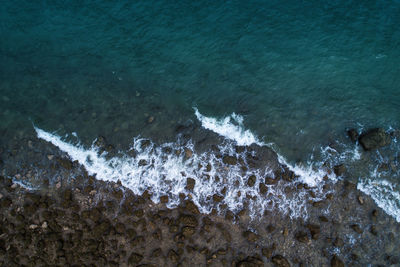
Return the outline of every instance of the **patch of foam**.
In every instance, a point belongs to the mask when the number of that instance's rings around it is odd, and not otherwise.
[[[106,154],[99,154],[98,148],[94,146],[88,149],[81,145],[74,145],[65,141],[60,137],[35,127],[38,137],[56,146],[61,150],[67,153],[72,160],[76,160],[85,167],[89,175],[95,175],[97,179],[105,181],[121,181],[122,185],[130,189],[136,194],[140,195],[147,189],[152,195],[152,200],[158,204],[160,196],[169,195],[168,207],[172,208],[177,206],[180,201],[179,196],[180,192],[189,195],[202,213],[209,213],[214,208],[223,213],[221,206],[226,205],[227,209],[237,212],[246,207],[253,219],[262,216],[266,210],[279,210],[282,214],[287,214],[292,218],[307,218],[307,206],[311,196],[304,190],[294,190],[288,195],[286,187],[296,187],[296,181],[289,183],[281,181],[274,185],[266,185],[268,192],[263,196],[259,190],[260,183],[264,181],[266,175],[273,176],[269,168],[259,169],[251,169],[247,164],[245,155],[246,151],[239,153],[234,152],[235,143],[227,140],[219,146],[219,150],[229,152],[243,159],[243,164],[249,168],[244,172],[241,165],[228,166],[223,163],[221,158],[210,151],[201,154],[193,153],[190,158],[185,158],[184,149],[193,149],[193,145],[189,143],[184,145],[179,142],[163,144],[158,147],[151,143],[147,146],[143,146],[145,140],[136,138],[132,148],[136,153],[135,157],[125,155],[121,157],[106,158]],[[189,177],[195,180],[195,186],[193,191],[187,191],[186,186],[186,181]],[[220,204],[213,202],[213,194],[221,195],[221,191],[226,191],[225,196]],[[323,198],[321,187],[317,187],[313,200],[318,200]],[[254,187],[247,186],[248,178],[253,175],[257,178]]]
[[[220,119],[205,116],[200,113],[197,108],[194,108],[196,116],[204,128],[212,131],[228,139],[235,141],[239,145],[244,145],[248,146],[252,144],[256,144],[262,146],[268,145],[262,142],[261,142],[257,136],[249,130],[245,130],[243,124],[243,117],[234,113],[227,117]],[[309,164],[308,166],[301,166],[297,164],[294,165],[289,163],[283,156],[276,152],[280,163],[285,165],[298,176],[300,181],[307,184],[312,187],[320,186],[325,176],[335,181],[335,176],[328,174],[323,168],[315,168],[318,170],[313,169],[313,164]],[[232,121],[237,123],[237,125],[233,124]]]
[[[330,174],[320,166],[314,168],[313,163],[308,163],[307,167],[302,165],[296,164],[292,164],[288,163],[286,159],[282,156],[278,154],[278,159],[280,163],[286,165],[289,169],[290,170],[295,173],[296,176],[298,176],[298,180],[310,186],[311,187],[318,187],[324,184],[324,179],[328,178],[333,181],[336,181],[336,176],[332,173]]]
[[[233,113],[225,118],[219,119],[214,118],[205,116],[200,113],[197,108],[194,108],[197,119],[202,123],[202,127],[206,129],[210,130],[228,139],[233,140],[240,146],[248,146],[252,144],[265,145],[249,130],[245,130],[243,123],[243,117],[237,114]]]
[[[372,197],[372,198],[380,208],[382,208],[385,212],[393,217],[398,222],[400,222],[400,195],[398,186],[395,185],[384,179],[380,180],[370,179],[362,179],[357,185],[357,189]],[[371,176],[375,176],[372,173]]]

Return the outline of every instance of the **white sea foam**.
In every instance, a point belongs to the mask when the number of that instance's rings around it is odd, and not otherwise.
[[[397,220],[396,221],[400,223],[400,197],[399,188],[395,185],[388,181],[384,179],[380,180],[378,179],[362,179],[357,185],[357,189],[372,197],[372,198],[380,208],[382,208],[385,212]],[[374,177],[376,175],[372,174],[370,175]]]
[[[258,137],[249,130],[244,129],[242,117],[236,114],[220,119],[205,117],[195,108],[195,113],[204,128],[211,130],[225,138],[224,142],[218,146],[219,152],[232,155],[242,159],[242,163],[248,170],[244,172],[241,165],[228,166],[213,152],[195,153],[193,143],[180,144],[179,138],[175,143],[162,144],[157,146],[151,142],[149,146],[143,146],[145,139],[135,138],[131,149],[136,153],[136,157],[125,155],[111,158],[104,154],[100,154],[98,147],[94,146],[87,148],[80,144],[76,145],[67,142],[57,135],[35,128],[38,137],[51,143],[68,154],[72,160],[76,160],[85,167],[90,175],[95,175],[98,179],[106,181],[120,181],[125,187],[129,188],[136,194],[141,194],[146,190],[152,193],[152,200],[157,203],[161,195],[169,195],[169,208],[179,205],[179,193],[187,194],[203,213],[209,213],[214,208],[222,212],[219,204],[213,201],[213,194],[221,195],[222,190],[226,192],[221,204],[225,205],[229,210],[238,211],[246,207],[252,217],[257,217],[263,214],[265,210],[275,209],[294,218],[307,217],[307,206],[310,200],[316,201],[322,200],[327,192],[323,192],[323,185],[328,181],[335,182],[337,177],[324,169],[323,162],[330,160],[332,164],[342,161],[358,161],[361,157],[360,149],[356,146],[341,153],[332,148],[322,149],[323,161],[319,162],[310,162],[304,165],[290,163],[283,156],[278,154],[279,163],[286,165],[295,174],[296,178],[293,182],[280,181],[274,185],[265,185],[269,189],[265,195],[261,195],[259,187],[266,176],[274,177],[268,166],[262,169],[253,169],[248,166],[246,160],[246,151],[239,153],[235,152],[235,145],[249,146],[253,144],[265,145]],[[358,185],[359,190],[371,196],[381,208],[400,222],[400,195],[394,185],[385,180],[371,179],[363,179]],[[288,194],[286,188],[296,186],[297,183],[307,183],[315,193],[313,198],[305,190],[295,190]],[[187,178],[191,178],[195,180],[194,190],[189,192],[186,188]],[[257,178],[254,187],[247,186],[248,178],[253,175]],[[191,157],[185,158],[185,148],[194,151]],[[379,173],[375,170],[370,176],[376,178]]]
[[[97,147],[86,148],[81,145],[74,145],[65,141],[60,137],[35,127],[38,137],[51,143],[68,154],[72,160],[76,160],[85,167],[90,175],[96,175],[97,179],[115,182],[119,180],[125,187],[129,188],[136,194],[141,194],[146,190],[152,193],[152,200],[157,203],[161,195],[169,195],[169,201],[168,206],[172,208],[179,204],[179,193],[184,193],[192,198],[193,202],[198,205],[201,212],[208,213],[214,208],[223,212],[218,204],[211,199],[214,194],[221,195],[221,191],[226,190],[226,194],[221,204],[225,204],[228,209],[237,212],[245,207],[249,210],[252,217],[258,217],[263,214],[265,210],[278,210],[292,218],[307,217],[307,204],[310,198],[309,194],[303,190],[295,190],[289,197],[284,188],[295,185],[282,181],[274,185],[267,185],[268,191],[265,195],[261,195],[259,189],[260,182],[264,182],[265,176],[273,176],[268,166],[262,169],[243,171],[242,166],[226,166],[221,159],[211,152],[207,152],[200,154],[195,153],[189,158],[185,158],[184,149],[194,149],[192,144],[181,145],[179,141],[156,146],[152,143],[143,149],[143,139],[135,139],[132,149],[136,152],[136,157],[124,156],[107,159],[105,154],[100,155]],[[247,166],[245,151],[241,153],[234,152],[234,142],[227,140],[218,149],[234,155],[243,159],[243,164]],[[185,188],[187,178],[195,179],[195,186],[192,193]],[[247,181],[252,174],[257,178],[254,187],[247,186]],[[322,191],[317,188],[314,200],[322,199]],[[166,152],[168,148],[171,152]]]
[[[200,113],[197,108],[194,108],[196,116],[202,124],[203,127],[212,131],[228,139],[235,141],[239,145],[244,145],[248,146],[252,144],[256,144],[262,146],[270,146],[272,145],[263,143],[256,135],[249,130],[245,130],[243,123],[243,117],[237,114],[233,113],[231,115],[221,119],[214,118],[205,116]],[[298,176],[300,181],[307,184],[312,187],[315,187],[321,183],[325,176],[335,181],[335,176],[327,173],[324,169],[320,168],[313,169],[313,162],[307,166],[301,166],[297,164],[292,164],[286,160],[283,156],[277,153],[279,162],[285,165]],[[236,122],[237,125],[231,122]]]
[[[201,122],[203,127],[231,140],[234,140],[238,145],[243,146],[248,146],[252,144],[266,145],[258,139],[251,131],[244,128],[243,121],[243,117],[237,114],[233,113],[225,118],[219,119],[214,118],[205,116],[200,113],[197,108],[194,108],[197,119]]]

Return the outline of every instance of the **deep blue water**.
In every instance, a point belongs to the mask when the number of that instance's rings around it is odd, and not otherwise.
[[[142,1],[2,1],[0,8],[0,87],[1,97],[0,128],[8,134],[24,130],[32,130],[32,123],[42,128],[62,134],[76,132],[87,145],[98,135],[104,135],[112,142],[129,144],[132,137],[139,135],[161,141],[174,139],[176,125],[195,119],[193,107],[197,107],[204,115],[221,118],[234,112],[243,115],[245,126],[266,142],[273,142],[279,152],[292,161],[307,161],[319,148],[335,142],[351,146],[345,134],[345,128],[354,127],[359,130],[378,126],[387,129],[400,128],[400,1],[360,1]],[[383,157],[397,164],[398,145],[393,145]],[[154,121],[149,125],[148,118],[154,116]],[[395,182],[399,177],[391,175]]]

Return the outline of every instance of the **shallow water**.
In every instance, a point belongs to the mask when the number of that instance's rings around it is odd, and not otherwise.
[[[0,7],[0,27],[3,38],[0,44],[0,87],[1,97],[0,128],[4,136],[12,136],[19,131],[32,131],[32,123],[38,127],[60,135],[76,133],[87,149],[97,136],[102,135],[119,148],[127,150],[134,137],[140,135],[160,143],[176,141],[177,126],[190,123],[200,124],[193,108],[197,108],[204,116],[217,119],[228,118],[233,112],[243,116],[242,128],[251,131],[261,142],[272,145],[276,151],[292,164],[319,166],[321,162],[328,161],[333,164],[346,163],[353,181],[388,180],[396,190],[399,176],[398,142],[394,139],[391,146],[378,152],[364,153],[348,140],[344,130],[352,126],[360,130],[378,126],[387,129],[400,127],[400,69],[398,65],[400,58],[400,1],[314,1],[310,2],[288,1],[253,1],[246,3],[239,1],[215,1],[211,3],[187,1],[176,3],[165,1],[137,1],[133,4],[122,1],[4,1]],[[375,173],[382,162],[395,165],[385,173]],[[337,151],[326,149],[329,144]],[[394,196],[395,207],[400,205]]]

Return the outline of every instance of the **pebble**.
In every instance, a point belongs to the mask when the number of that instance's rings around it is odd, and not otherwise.
[[[358,196],[358,200],[361,205],[365,204],[364,203],[364,200],[362,196]]]
[[[46,229],[48,226],[48,224],[46,220],[44,223],[43,221],[43,224],[41,226],[42,229]]]
[[[48,160],[50,160],[50,161],[54,159],[54,155],[47,155]]]
[[[13,183],[11,187],[12,189],[16,189],[18,186],[18,184],[17,183]]]

